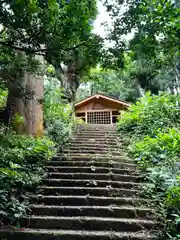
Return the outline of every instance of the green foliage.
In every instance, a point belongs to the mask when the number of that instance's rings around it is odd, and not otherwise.
[[[180,206],[180,163],[179,159],[180,153],[180,132],[179,128],[180,124],[179,119],[180,110],[179,108],[180,104],[179,100],[180,100],[179,96],[176,96],[167,94],[163,94],[159,96],[152,96],[148,93],[145,97],[140,99],[137,104],[130,107],[130,111],[125,113],[120,117],[117,126],[118,130],[130,138],[129,152],[135,159],[141,173],[150,184],[144,186],[144,190],[147,195],[156,202],[162,218],[164,218],[165,226],[165,232],[166,238],[173,239],[179,239],[177,234],[179,226]]]
[[[45,120],[45,124],[47,132],[47,133],[53,141],[57,143],[58,146],[62,147],[64,143],[66,143],[69,139],[72,129],[73,125],[72,108],[69,104],[67,104],[65,100],[64,101],[65,96],[57,81],[57,80],[53,82],[47,82],[47,84],[45,87],[45,99],[44,104]]]
[[[132,66],[130,66],[128,62],[124,67],[125,68],[120,70],[101,69],[95,68],[97,69],[91,69],[91,70],[88,75],[81,79],[82,83],[79,88],[77,92],[77,99],[82,99],[93,94],[98,93],[103,93],[107,95],[112,96],[116,98],[130,102],[135,102],[138,97],[140,97],[136,82],[131,81],[131,73],[130,68],[132,71]]]
[[[119,122],[117,126],[119,130],[132,134],[139,135],[144,135],[148,134],[151,136],[155,134],[162,129],[170,127],[175,127],[179,125],[180,121],[180,95],[177,96],[169,94],[162,94],[159,96],[152,96],[148,92],[144,97],[139,100],[136,104],[131,106],[128,112],[124,112],[124,114],[119,118]]]
[[[11,223],[16,224],[18,219],[24,215],[28,209],[28,199],[23,197],[23,195],[27,188],[31,187],[35,188],[41,181],[45,175],[45,171],[43,169],[43,163],[52,157],[54,150],[55,145],[52,141],[45,137],[39,138],[35,138],[21,135],[17,135],[9,131],[8,134],[1,138],[0,143],[0,217],[4,224]]]
[[[0,88],[0,110],[2,110],[5,106],[7,98],[8,91],[7,93],[7,91]]]
[[[166,164],[173,165],[175,160],[177,160],[180,153],[180,133],[179,129],[169,128],[167,132],[163,133],[164,132],[159,132],[155,137],[145,136],[143,140],[135,144],[135,156],[141,156],[140,162],[146,161],[150,164],[154,164],[155,163],[159,164],[163,162],[164,167],[165,165]],[[176,156],[176,159],[175,158],[174,156]],[[158,159],[155,158],[158,157]]]
[[[48,53],[57,55],[57,50],[61,51],[61,55],[66,48],[70,48],[84,40],[87,35],[92,28],[90,21],[94,19],[96,15],[96,1],[83,1],[79,0],[73,1],[39,1],[41,0],[35,1],[27,0],[29,1],[9,1],[5,3],[3,2],[0,3],[0,22],[4,27],[5,36],[1,44],[7,45],[12,47],[17,43],[21,42],[25,46],[34,46],[28,48],[22,47],[23,50],[28,53],[32,53],[36,52],[35,49],[40,49],[42,45],[47,46]]]
[[[139,85],[146,91],[150,91],[154,94],[158,94],[158,91],[170,91],[173,93],[180,93],[179,87],[180,83],[179,53],[180,51],[179,45],[180,23],[179,14],[180,16],[179,0],[174,1],[170,0],[165,1],[147,0],[143,0],[135,1],[137,0],[121,1],[117,0],[113,1],[109,0],[103,0],[104,4],[112,19],[112,23],[108,30],[107,38],[114,43],[110,45],[114,47],[109,48],[109,58],[105,62],[108,67],[124,68],[124,53],[128,54],[131,58],[132,65],[135,65],[135,70],[130,73],[132,82],[137,81],[137,85]]]
[[[97,35],[92,32],[93,28],[93,23],[97,14],[97,0],[83,0],[60,1],[56,0],[50,1],[40,1],[42,0],[33,1],[29,0],[25,1],[6,1],[0,2],[0,26],[4,26],[1,29],[0,44],[2,47],[0,50],[0,78],[3,82],[8,83],[8,88],[15,89],[17,93],[22,92],[27,94],[23,83],[25,72],[42,73],[43,68],[42,63],[44,59],[55,67],[56,75],[62,83],[62,87],[67,91],[71,102],[74,96],[74,91],[76,91],[79,83],[80,76],[87,73],[89,68],[96,65],[100,57],[100,51],[102,47],[102,39]],[[21,85],[19,89],[16,85]],[[66,66],[64,70],[62,66]],[[19,83],[21,79],[21,84]]]
[[[154,56],[156,50],[160,50],[167,53],[173,54],[179,50],[178,38],[179,34],[179,23],[180,9],[178,5],[177,1],[173,1],[169,0],[165,1],[147,0],[142,0],[138,1],[134,0],[126,1],[119,1],[117,0],[113,2],[111,1],[105,0],[108,12],[110,12],[114,19],[113,28],[111,34],[111,39],[116,42],[116,47],[120,47],[124,46],[122,36],[125,34],[132,33],[133,30],[135,30],[135,35],[133,39],[133,46],[139,46],[141,52],[145,52],[150,56]],[[124,8],[124,14],[122,14],[121,9]]]

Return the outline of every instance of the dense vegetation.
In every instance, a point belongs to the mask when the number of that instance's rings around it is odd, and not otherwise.
[[[147,93],[145,97],[141,98],[138,102],[130,107],[130,111],[125,113],[120,117],[117,125],[118,131],[124,134],[124,136],[129,144],[129,154],[136,160],[141,173],[150,184],[144,187],[145,194],[156,202],[157,209],[165,225],[164,234],[165,234],[164,238],[179,239],[180,235],[178,233],[180,221],[180,164],[179,160],[180,150],[180,132],[179,128],[180,124],[180,96],[178,96],[167,94],[162,94],[158,96],[153,96]]]
[[[20,0],[16,1],[4,0],[0,2],[0,156],[0,218],[3,222],[16,224],[18,219],[28,210],[28,197],[24,195],[27,188],[36,187],[45,175],[43,168],[44,162],[48,161],[58,148],[60,149],[68,141],[74,125],[73,114],[75,100],[100,92],[134,103],[139,97],[143,97],[136,105],[132,105],[129,112],[124,114],[118,125],[118,129],[131,139],[129,151],[137,160],[139,167],[142,172],[151,183],[151,187],[146,192],[158,202],[166,223],[166,237],[175,237],[179,218],[179,150],[180,140],[179,133],[180,71],[179,53],[180,17],[180,8],[179,1],[166,0],[162,1],[148,0],[131,1],[107,0],[102,1],[113,22],[108,28],[105,22],[106,35],[104,39],[93,31],[93,25],[98,13],[97,0],[74,0],[68,1],[50,0]],[[153,95],[145,93],[150,90]]]
[[[102,44],[101,38],[92,32],[93,27],[92,22],[96,17],[97,11],[96,0],[90,1],[86,0],[82,1],[55,1],[57,0],[47,1],[32,0],[24,1],[25,0],[11,1],[7,0],[0,3],[0,47],[0,78],[1,82],[8,90],[8,99],[5,110],[2,114],[4,121],[11,124],[18,112],[24,119],[24,124],[16,128],[16,132],[29,134],[42,135],[42,122],[43,117],[42,104],[44,96],[43,90],[44,76],[46,73],[47,66],[51,65],[54,69],[54,76],[59,80],[67,98],[68,102],[74,102],[76,91],[79,85],[80,79],[89,69],[90,67],[95,66],[98,61]]]
[[[75,122],[73,118],[72,112],[73,110],[71,105],[67,103],[66,97],[63,90],[60,85],[57,79],[48,79],[45,85],[45,89],[44,108],[45,127],[46,133],[51,139],[51,140],[55,142],[59,148],[64,147],[64,144],[66,144],[72,132]]]
[[[28,209],[28,197],[24,195],[28,187],[35,188],[39,184],[45,175],[45,172],[43,168],[46,161],[48,161],[52,156],[54,152],[54,143],[46,137],[36,139],[32,137],[23,136],[17,135],[13,132],[9,132],[4,136],[1,135],[0,146],[0,187],[0,217],[4,224],[18,224],[18,219],[24,215]]]
[[[175,94],[180,94],[180,68],[179,55],[180,47],[179,43],[180,27],[180,8],[179,1],[166,0],[162,1],[150,0],[132,0],[128,1],[110,0],[103,0],[105,7],[111,18],[111,24],[105,23],[107,25],[106,44],[103,53],[103,57],[100,63],[103,68],[99,68],[92,72],[86,80],[87,83],[85,89],[90,88],[89,92],[101,92],[121,98],[131,102],[135,102],[137,98],[141,97],[149,90],[154,94],[158,94],[160,90]],[[84,97],[84,88],[82,84],[81,96]],[[114,72],[112,74],[112,68]]]
[[[0,218],[1,224],[18,224],[18,219],[28,211],[28,196],[24,193],[30,188],[35,188],[45,176],[45,172],[43,168],[48,160],[52,157],[58,147],[59,148],[68,140],[72,127],[72,108],[73,104],[69,105],[68,103],[74,101],[75,92],[79,84],[79,79],[98,59],[98,48],[101,44],[101,38],[92,33],[92,21],[96,15],[96,1],[72,1],[68,2],[50,1],[25,1],[1,1],[0,6],[0,85],[0,120],[1,124],[0,135],[0,179],[1,183],[0,188]],[[94,54],[93,59],[88,56]],[[56,86],[52,83],[56,80]],[[45,89],[42,89],[45,81]]]
[[[70,115],[70,111],[64,111],[67,106],[70,110],[70,106],[64,103],[61,91],[54,86],[50,90],[48,83],[45,87],[45,99],[44,108],[45,112],[44,116],[45,124],[45,131],[47,136],[36,137],[17,134],[13,129],[14,124],[19,125],[23,119],[19,116],[13,121],[13,125],[10,127],[1,124],[0,129],[0,203],[0,218],[1,224],[12,224],[18,226],[18,219],[25,215],[28,210],[29,212],[29,198],[27,194],[27,190],[35,189],[46,176],[46,170],[44,167],[51,158],[54,155],[58,148],[62,147],[68,140],[72,131],[73,121],[72,117]],[[3,109],[6,105],[8,91],[0,89],[0,108]]]

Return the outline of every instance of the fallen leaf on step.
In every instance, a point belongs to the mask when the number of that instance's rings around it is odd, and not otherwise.
[[[91,171],[96,171],[96,168],[93,166],[91,166]]]

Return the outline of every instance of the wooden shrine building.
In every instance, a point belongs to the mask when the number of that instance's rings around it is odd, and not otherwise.
[[[121,100],[101,94],[95,94],[75,104],[75,114],[76,118],[81,119],[86,123],[89,124],[112,124],[116,122],[117,121],[117,117],[119,116],[121,111],[125,111],[129,108],[130,104]]]

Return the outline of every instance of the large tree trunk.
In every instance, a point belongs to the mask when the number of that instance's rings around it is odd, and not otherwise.
[[[74,63],[69,63],[68,65],[63,68],[60,63],[52,62],[52,63],[55,68],[56,72],[56,76],[60,82],[61,83],[61,87],[65,90],[64,91],[69,103],[73,105],[75,104],[75,101],[76,93],[80,83],[80,78],[73,64]]]
[[[40,76],[39,75],[28,72],[24,73],[20,80],[19,78],[13,82],[10,82],[8,87],[9,91],[7,103],[6,110],[8,117],[8,124],[11,125],[18,134],[25,134],[30,135],[39,136],[43,135],[43,111],[42,104],[44,91],[43,87],[44,85],[44,81],[43,76]]]

